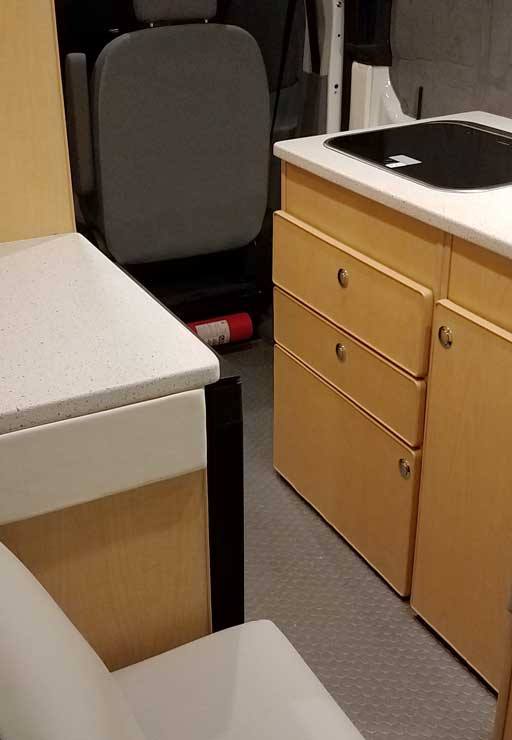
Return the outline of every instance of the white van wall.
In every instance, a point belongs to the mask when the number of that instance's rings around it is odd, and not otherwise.
[[[403,112],[400,103],[391,83],[389,69],[388,67],[376,67],[354,62],[352,67],[349,129],[360,129],[390,124],[410,122],[414,119]]]

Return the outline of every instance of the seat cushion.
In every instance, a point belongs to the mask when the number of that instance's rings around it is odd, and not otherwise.
[[[363,740],[361,736],[281,632],[269,621],[258,621],[220,632],[112,674],[120,685],[147,740],[169,740],[170,736],[186,740],[335,740]]]
[[[0,599],[0,737],[4,740],[145,740],[117,683],[92,649],[44,589],[15,556],[0,544],[0,581],[2,593]]]

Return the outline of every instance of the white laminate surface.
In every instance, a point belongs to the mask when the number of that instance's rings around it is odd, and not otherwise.
[[[216,355],[183,325],[78,233],[11,242],[0,245],[0,434],[85,415],[203,387],[219,378],[219,364]]]
[[[204,389],[197,389],[148,401],[0,435],[0,525],[55,511],[206,468],[206,415]]]
[[[330,134],[275,143],[274,154],[283,160],[364,196],[460,237],[474,242],[505,257],[512,258],[512,185],[484,191],[451,191],[435,189],[352,157],[329,149],[324,146],[324,141],[334,135]],[[481,112],[471,112],[425,120],[464,120],[479,123],[512,133],[512,120],[507,118]]]

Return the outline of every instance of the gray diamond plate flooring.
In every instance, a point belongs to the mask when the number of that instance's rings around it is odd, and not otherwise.
[[[490,740],[496,705],[494,695],[440,642],[414,616],[411,610],[272,469],[272,346],[262,341],[249,348],[229,355],[229,360],[242,376],[244,393],[246,492],[246,619],[270,618],[281,628],[367,740]]]

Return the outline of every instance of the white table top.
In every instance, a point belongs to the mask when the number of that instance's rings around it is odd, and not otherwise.
[[[101,411],[203,387],[219,378],[219,363],[215,354],[165,309],[79,234],[65,234],[10,243],[0,244],[0,434]]]
[[[275,143],[274,154],[283,160],[399,211],[512,259],[512,185],[484,191],[453,192],[432,188],[349,156],[326,148],[322,143],[334,134],[330,134]],[[459,119],[479,123],[512,133],[512,119],[479,112],[470,112],[427,120]]]

